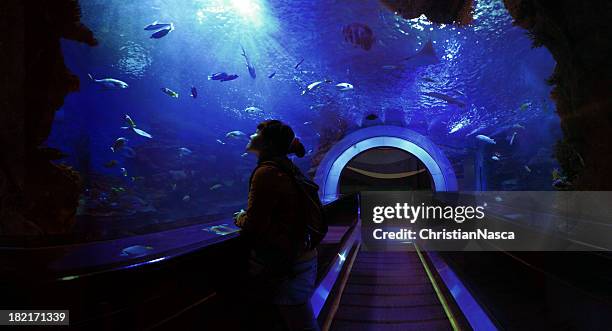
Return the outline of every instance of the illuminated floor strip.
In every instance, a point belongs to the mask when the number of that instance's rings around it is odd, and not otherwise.
[[[414,246],[421,262],[434,289],[438,298],[439,299],[450,322],[452,326],[453,330],[457,331],[460,330],[459,326],[445,298],[437,284],[420,250],[416,244]]]
[[[334,259],[328,273],[325,276],[311,297],[311,305],[316,318],[318,317],[335,283],[341,272],[346,261],[346,258],[354,244],[359,242],[361,235],[359,222],[354,228],[349,237],[344,244],[341,251]]]
[[[449,290],[455,301],[470,325],[475,330],[498,330],[489,317],[454,272],[436,252],[427,252],[433,266],[446,286]]]
[[[333,320],[338,309],[340,305],[341,298],[349,278],[352,267],[355,261],[361,247],[361,243],[357,243],[357,245],[351,256],[348,264],[340,282],[340,286],[335,296],[331,306],[330,311],[323,324],[321,330],[326,331],[330,330]]]

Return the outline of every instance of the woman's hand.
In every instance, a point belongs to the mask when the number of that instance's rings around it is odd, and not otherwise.
[[[234,214],[234,224],[239,227],[241,228],[244,226],[246,219],[246,215],[247,215],[245,210],[241,209],[241,210],[235,213]]]

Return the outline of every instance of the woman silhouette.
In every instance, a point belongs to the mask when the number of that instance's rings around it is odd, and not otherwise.
[[[258,157],[258,165],[251,176],[247,210],[235,214],[235,224],[242,228],[241,237],[245,239],[250,250],[248,274],[249,278],[247,291],[249,299],[248,317],[251,329],[270,329],[274,327],[274,316],[281,316],[284,329],[295,330],[319,330],[310,303],[310,298],[313,294],[317,273],[317,250],[305,248],[304,215],[304,197],[291,176],[302,173],[286,155],[293,154],[302,158],[305,154],[305,148],[289,126],[277,120],[270,120],[259,123],[246,148],[248,152],[253,153]],[[253,323],[261,324],[255,327]]]

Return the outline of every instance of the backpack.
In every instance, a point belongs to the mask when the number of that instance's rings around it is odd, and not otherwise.
[[[318,194],[319,186],[307,177],[296,167],[291,164],[291,166],[283,164],[283,162],[269,161],[264,161],[259,165],[269,165],[277,168],[289,176],[303,197],[305,214],[304,244],[301,248],[304,251],[314,249],[324,238],[328,230],[328,226],[324,208]]]

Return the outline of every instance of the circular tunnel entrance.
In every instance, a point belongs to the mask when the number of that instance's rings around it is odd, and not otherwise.
[[[431,174],[425,165],[414,155],[406,151],[397,148],[389,147],[378,147],[364,151],[349,161],[342,171],[340,176],[339,185],[339,194],[344,195],[355,193],[362,191],[389,191],[422,190],[429,191],[434,190],[434,185]]]
[[[426,137],[411,130],[402,127],[385,125],[379,125],[357,130],[347,135],[335,144],[327,153],[317,168],[315,180],[321,188],[321,198],[325,201],[335,200],[341,193],[341,175],[349,163],[359,155],[369,150],[381,148],[393,148],[409,154],[415,157],[427,171],[431,179],[431,183],[429,189],[437,191],[457,191],[457,180],[451,164],[439,147]]]

